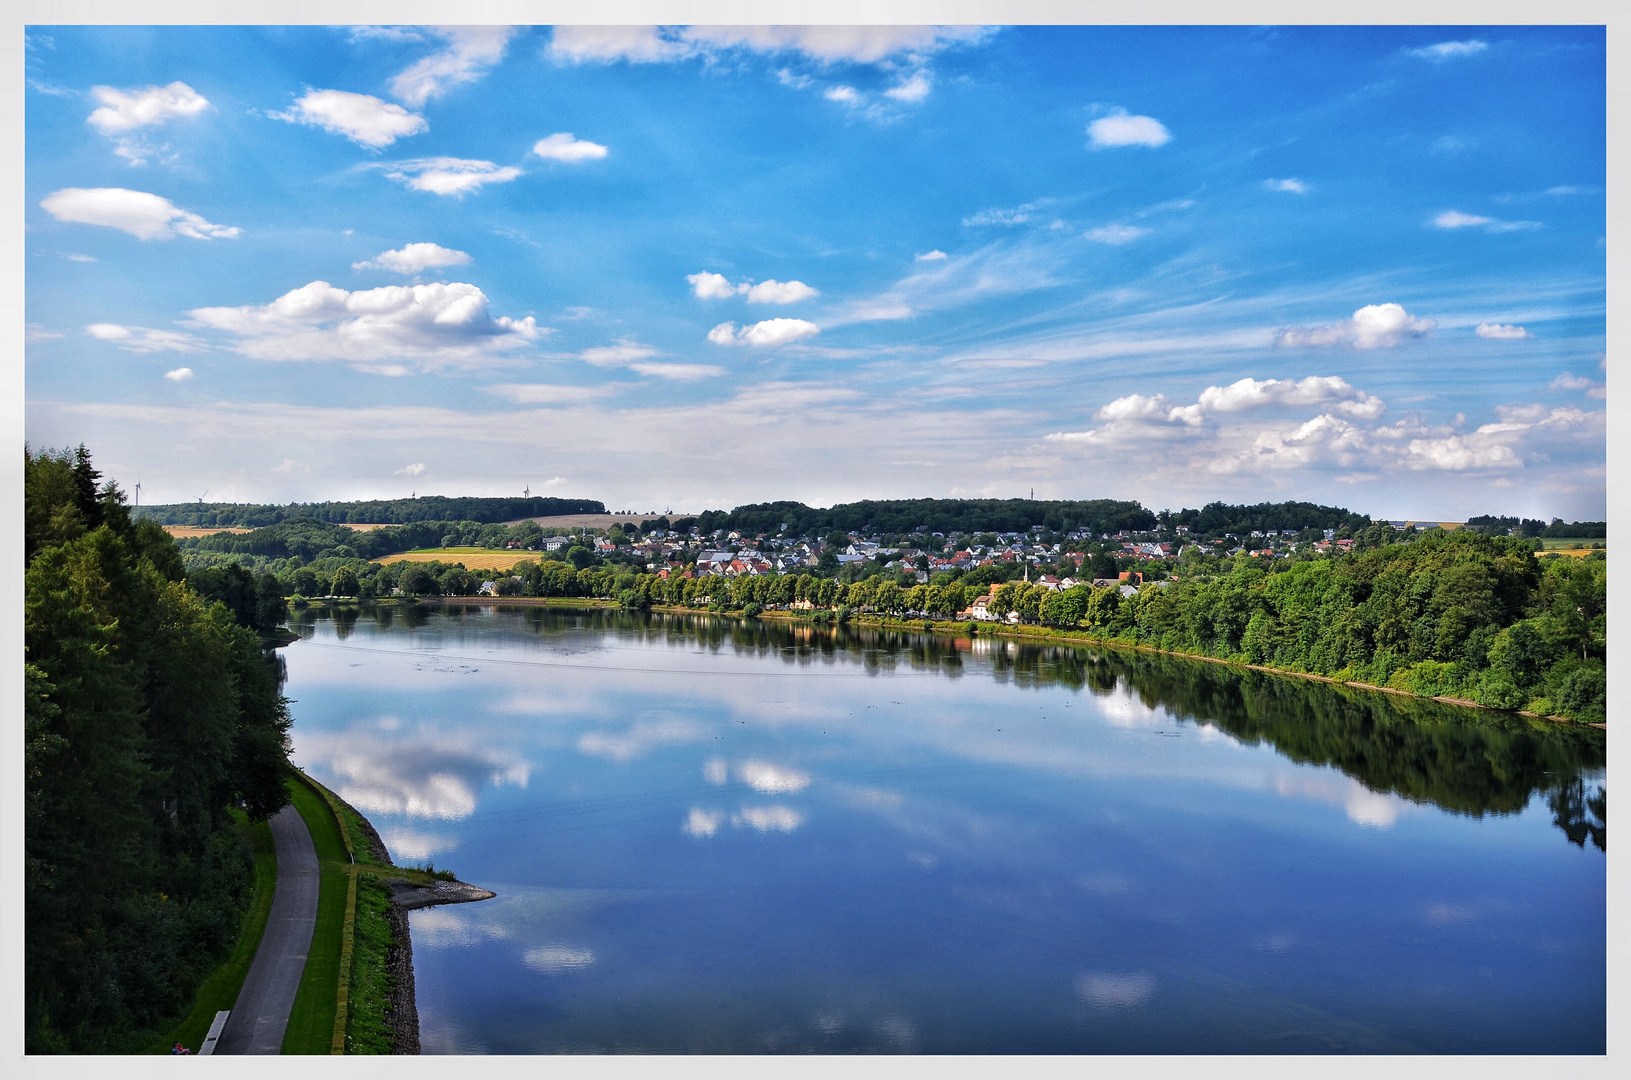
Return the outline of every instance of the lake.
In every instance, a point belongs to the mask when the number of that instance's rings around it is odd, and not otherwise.
[[[432,863],[499,894],[494,901],[416,911],[410,916],[424,1053],[1605,1053],[1605,741],[1602,732],[1130,651],[710,617],[471,605],[297,613],[286,662],[296,762],[371,817],[398,863]]]

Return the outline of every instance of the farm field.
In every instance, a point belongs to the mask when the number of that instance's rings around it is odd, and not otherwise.
[[[188,539],[225,533],[237,535],[246,534],[254,530],[248,528],[234,527],[230,528],[222,527],[204,527],[165,525],[164,529],[173,539]]]
[[[455,547],[423,550],[393,554],[372,561],[381,565],[404,561],[427,563],[437,561],[449,564],[461,563],[470,571],[480,570],[485,571],[509,569],[522,562],[540,560],[541,552],[502,551],[480,548],[459,548]]]
[[[1547,553],[1555,552],[1575,557],[1584,557],[1594,550],[1606,550],[1606,540],[1597,540],[1541,538],[1542,552]]]

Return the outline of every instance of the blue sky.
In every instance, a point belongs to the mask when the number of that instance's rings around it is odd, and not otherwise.
[[[1458,519],[1483,512],[1601,519],[1605,514],[1605,50],[1601,28],[1283,28],[1220,27],[31,28],[26,52],[26,435],[37,447],[87,442],[105,471],[153,502],[520,493],[597,497],[613,508],[698,510],[780,497],[821,505],[871,496],[1131,497],[1153,507],[1300,497],[1388,516]]]

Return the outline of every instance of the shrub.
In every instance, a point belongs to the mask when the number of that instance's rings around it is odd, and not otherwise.
[[[1479,703],[1491,708],[1506,710],[1518,709],[1524,702],[1527,696],[1518,687],[1511,677],[1503,671],[1492,669],[1485,672],[1479,681],[1476,698]]]

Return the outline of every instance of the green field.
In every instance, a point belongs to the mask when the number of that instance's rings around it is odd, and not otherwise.
[[[148,1049],[147,1053],[168,1054],[176,1041],[197,1054],[217,1012],[233,1008],[265,929],[276,883],[276,858],[270,826],[267,822],[250,823],[240,811],[232,811],[254,852],[255,862],[252,899],[246,912],[238,940],[229,959],[199,986],[191,1012],[178,1026]]]
[[[290,781],[293,801],[311,833],[320,864],[320,884],[317,920],[309,955],[291,1013],[281,1052],[285,1054],[330,1054],[332,1050],[344,914],[348,884],[349,862],[337,822],[322,797],[302,780]]]

